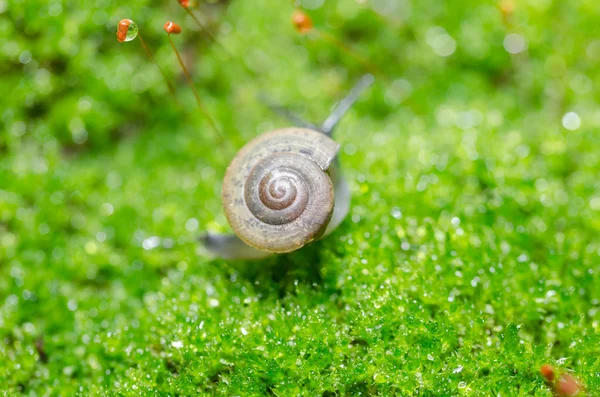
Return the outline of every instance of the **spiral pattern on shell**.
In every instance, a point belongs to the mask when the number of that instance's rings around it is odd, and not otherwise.
[[[301,157],[293,160],[284,156],[274,155],[261,162],[250,172],[245,185],[245,201],[251,212],[256,218],[265,223],[272,225],[280,225],[289,223],[300,216],[307,206],[309,199],[309,191],[316,189],[307,182],[308,173],[299,171],[297,166],[289,166],[290,161],[295,162],[310,161]]]
[[[247,144],[236,156],[228,168],[223,185],[223,203],[226,216],[235,233],[248,245],[262,250],[274,252],[289,252],[297,249],[319,237],[325,230],[333,210],[334,195],[331,181],[326,171],[340,147],[337,143],[321,133],[309,129],[297,128],[287,128],[264,134]]]

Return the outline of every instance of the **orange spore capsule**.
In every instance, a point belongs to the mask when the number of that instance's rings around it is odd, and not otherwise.
[[[116,32],[117,40],[120,44],[121,43],[125,42],[127,38],[127,34],[128,30],[129,27],[132,22],[132,20],[128,19],[123,19],[118,23],[117,34]]]
[[[178,0],[179,4],[184,8],[189,8],[190,4],[190,0]]]
[[[540,372],[543,377],[549,382],[550,382],[554,381],[555,377],[555,375],[553,367],[547,364],[540,366]]]
[[[301,33],[307,33],[312,30],[313,26],[313,22],[309,16],[300,10],[295,10],[292,16],[292,21],[296,30]]]
[[[512,16],[514,12],[516,7],[514,1],[512,0],[502,0],[499,5],[499,7],[504,18],[508,18]]]
[[[582,391],[583,387],[570,375],[564,372],[559,378],[555,386],[555,390],[558,396],[563,397],[569,397],[578,395],[578,393]]]
[[[169,21],[164,24],[164,29],[166,33],[171,34],[180,34],[182,30],[180,26],[173,22]]]

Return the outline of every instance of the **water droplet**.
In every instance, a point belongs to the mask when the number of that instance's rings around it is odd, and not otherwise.
[[[114,211],[114,207],[109,203],[103,203],[100,207],[100,214],[103,216],[108,216],[112,215]]]
[[[19,62],[23,64],[28,64],[32,59],[32,54],[30,51],[26,50],[22,52],[21,53],[19,56]]]
[[[12,124],[11,128],[11,132],[13,135],[18,137],[24,135],[26,131],[27,127],[25,123],[21,121],[16,121]]]
[[[563,116],[562,121],[563,126],[567,129],[573,131],[578,129],[581,125],[581,119],[579,115],[577,113],[573,112],[568,112]]]
[[[98,246],[92,241],[88,241],[85,245],[84,249],[88,255],[95,255],[98,251]]]
[[[121,177],[117,172],[113,171],[107,175],[106,180],[106,185],[111,189],[116,189],[121,186],[122,182],[122,178]]]
[[[76,300],[74,299],[70,299],[72,300],[69,300],[67,305],[69,310],[72,311],[73,311],[77,310],[78,306],[78,304]]]
[[[183,342],[181,341],[174,341],[170,344],[174,347],[178,349],[182,348],[183,346]]]
[[[517,54],[523,51],[526,47],[526,43],[524,38],[520,34],[511,33],[506,36],[503,43],[504,47],[506,51],[512,54]]]
[[[586,54],[588,58],[594,61],[596,61],[600,60],[600,40],[596,40],[592,42],[587,46],[586,50]]]
[[[118,23],[117,32],[117,39],[120,43],[124,42],[128,42],[136,38],[139,30],[137,24],[133,21],[129,19],[123,19]]]
[[[153,236],[146,239],[142,241],[142,247],[146,250],[151,250],[159,246],[161,241],[159,237],[155,236]]]
[[[185,226],[186,230],[190,232],[194,232],[198,230],[199,226],[199,221],[195,218],[191,218],[186,221]]]
[[[351,156],[357,153],[357,148],[355,144],[350,143],[346,145],[345,144],[344,150],[347,155]]]
[[[426,35],[426,40],[427,44],[431,47],[436,54],[440,56],[445,57],[452,55],[455,51],[457,46],[456,41],[448,34],[444,28],[440,27],[434,27],[429,29]]]

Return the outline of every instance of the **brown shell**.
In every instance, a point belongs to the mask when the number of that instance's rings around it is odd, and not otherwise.
[[[331,180],[326,172],[339,149],[339,144],[320,132],[302,128],[285,128],[264,134],[251,141],[240,150],[227,169],[223,185],[222,197],[225,214],[233,230],[246,244],[261,250],[279,253],[291,252],[323,235],[333,211],[334,195]]]

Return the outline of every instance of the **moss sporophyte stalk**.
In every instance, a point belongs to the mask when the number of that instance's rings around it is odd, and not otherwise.
[[[162,68],[154,58],[153,53],[145,41],[142,35],[140,34],[139,29],[136,23],[130,19],[122,19],[117,26],[116,36],[119,43],[123,43],[131,41],[139,37],[139,40],[144,51],[150,62],[157,66],[172,96],[176,100],[175,89],[173,84]]]

